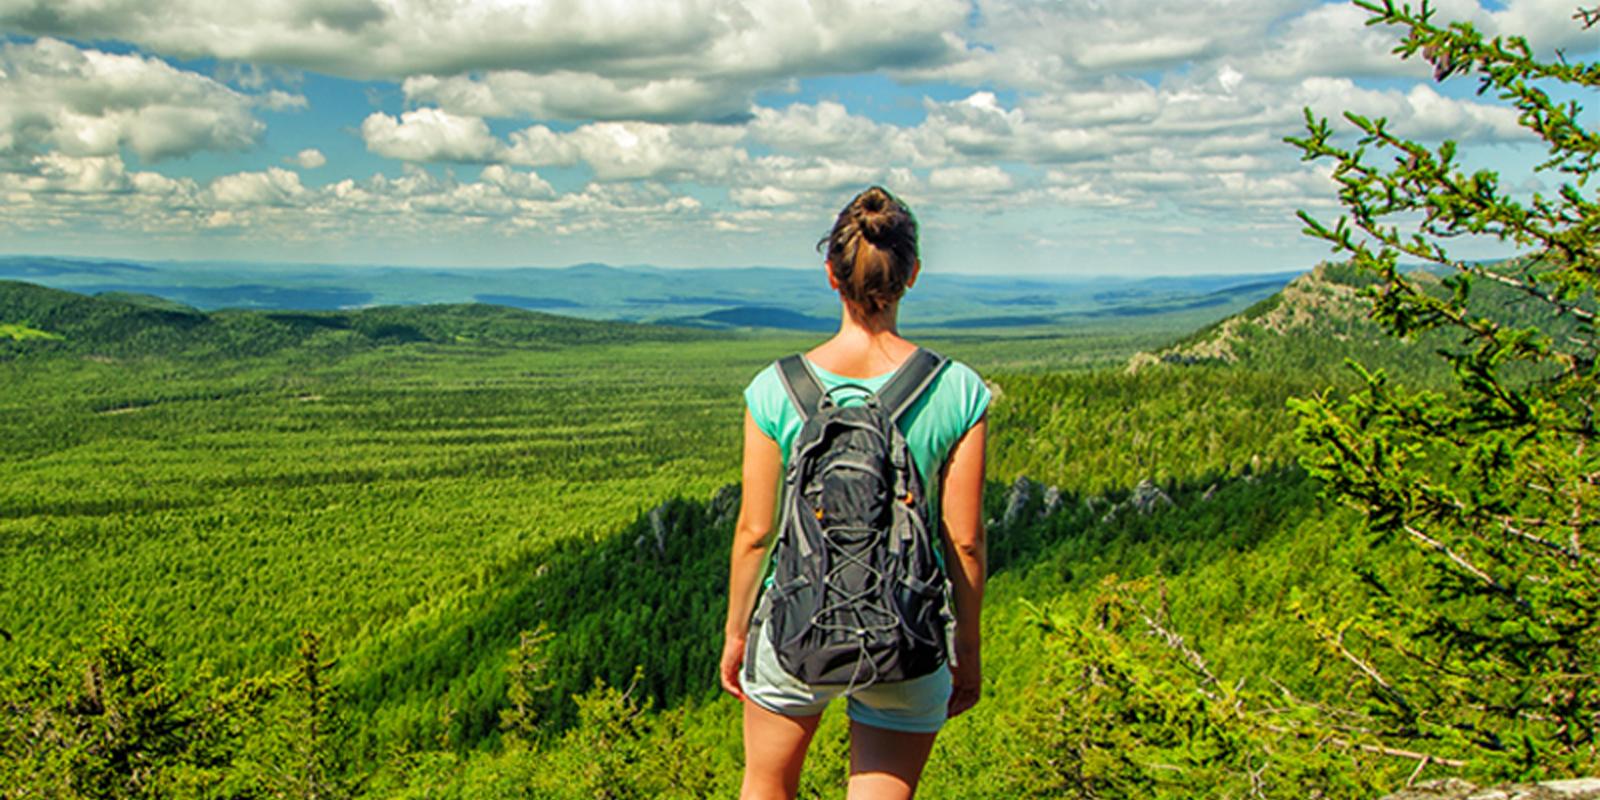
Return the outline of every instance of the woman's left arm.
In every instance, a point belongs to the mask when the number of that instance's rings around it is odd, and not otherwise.
[[[745,414],[741,503],[732,545],[725,640],[719,671],[722,688],[737,698],[744,699],[739,674],[743,662],[750,619],[755,604],[765,556],[771,538],[782,459],[778,444],[759,429],[748,410]]]
[[[987,574],[986,532],[982,515],[986,463],[987,417],[986,413],[954,445],[944,467],[941,486],[941,532],[944,537],[947,573],[951,583],[955,616],[955,660],[951,667],[953,686],[948,715],[953,717],[976,705],[981,695],[981,612]]]

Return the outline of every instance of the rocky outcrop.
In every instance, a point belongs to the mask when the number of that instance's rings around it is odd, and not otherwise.
[[[1481,788],[1464,780],[1450,778],[1426,782],[1386,796],[1382,800],[1600,800],[1600,778],[1591,778],[1551,781],[1534,784],[1510,784]]]
[[[1019,476],[1007,491],[1003,513],[998,525],[1002,527],[1009,527],[1027,520],[1029,509],[1034,507],[1034,500],[1039,497],[1039,504],[1033,518],[1041,520],[1060,511],[1064,504],[1063,496],[1059,487],[1052,485],[1043,485],[1024,476]],[[994,524],[995,520],[990,520],[990,525]]]
[[[1021,517],[1023,512],[1032,498],[1036,484],[1026,476],[1019,476],[1013,483],[1007,493],[1004,510],[1001,521],[1001,527],[1012,527]]]
[[[1113,506],[1101,519],[1101,523],[1110,523],[1123,513],[1133,512],[1142,515],[1147,515],[1161,509],[1175,506],[1174,500],[1149,479],[1143,479],[1135,488],[1126,501]]]
[[[674,524],[683,525],[681,500],[669,499],[649,510],[646,515],[648,529],[637,536],[634,541],[635,548],[642,552],[654,551],[654,556],[660,558],[665,557]],[[722,486],[713,495],[705,507],[705,517],[696,517],[695,530],[719,529],[733,524],[737,517],[741,500],[740,484],[735,483]],[[678,518],[677,523],[673,522],[676,509]]]
[[[1043,518],[1050,516],[1058,512],[1064,503],[1060,489],[1053,485],[1049,485],[1045,491],[1043,501],[1043,505],[1040,511],[1040,517]]]
[[[709,509],[712,526],[717,527],[731,524],[736,520],[741,500],[741,488],[739,483],[731,483],[723,486],[716,491],[710,503]]]
[[[651,535],[657,555],[662,557],[665,553],[668,528],[666,518],[667,504],[663,503],[652,509],[648,514]]]

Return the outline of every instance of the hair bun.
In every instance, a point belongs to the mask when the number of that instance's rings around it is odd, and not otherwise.
[[[898,215],[894,213],[899,204],[880,187],[874,186],[862,192],[854,206],[858,222],[862,233],[875,244],[882,244],[887,237],[893,235]],[[905,213],[902,206],[900,212]]]
[[[909,209],[895,197],[879,186],[873,186],[857,195],[840,213],[830,234],[819,243],[819,249],[826,245],[828,259],[843,296],[869,314],[874,314],[901,297],[917,263],[917,224]]]
[[[889,199],[886,192],[881,188],[874,186],[864,191],[859,197],[859,210],[868,214],[880,213],[884,211],[886,203]]]

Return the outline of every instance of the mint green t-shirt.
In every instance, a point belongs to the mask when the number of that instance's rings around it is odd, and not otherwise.
[[[921,475],[930,501],[936,500],[939,475],[952,447],[986,412],[992,394],[977,373],[959,361],[949,361],[919,398],[901,419],[899,424]],[[786,466],[789,450],[804,423],[784,389],[775,363],[759,372],[744,391],[745,400],[756,426],[778,444]],[[875,392],[887,382],[893,372],[863,379],[847,378],[825,370],[807,360],[825,390],[844,384],[856,384]],[[840,402],[846,404],[865,395],[844,388],[833,395]]]

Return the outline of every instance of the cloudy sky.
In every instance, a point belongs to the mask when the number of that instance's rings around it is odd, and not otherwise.
[[[0,0],[0,252],[118,257],[479,266],[649,263],[667,266],[809,265],[834,212],[857,190],[877,181],[906,198],[923,222],[927,265],[965,273],[1086,275],[1258,271],[1305,268],[1327,251],[1299,234],[1294,208],[1331,212],[1326,167],[1302,164],[1281,138],[1298,132],[1302,109],[1387,116],[1403,134],[1460,140],[1473,163],[1525,174],[1541,153],[1508,111],[1468,82],[1432,83],[1426,67],[1390,56],[1394,32],[1363,26],[1364,12],[1348,4],[1274,0],[259,0]],[[1543,52],[1594,53],[1600,37],[1571,20],[1576,0],[1447,1],[1441,15],[1472,20],[1487,32],[1524,34]]]

